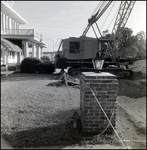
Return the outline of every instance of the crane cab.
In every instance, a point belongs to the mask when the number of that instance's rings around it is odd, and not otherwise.
[[[69,60],[84,60],[93,58],[98,50],[98,40],[95,38],[91,38],[83,36],[78,38],[73,37],[67,38],[69,39],[64,39],[62,42],[62,54],[61,56],[68,59]]]
[[[78,38],[74,37],[72,37],[62,40],[62,42],[59,48],[60,49],[55,57],[55,62],[56,68],[60,68],[61,69],[69,67],[84,67],[93,68],[92,64],[92,60],[96,55],[97,52],[102,52],[104,59],[107,52],[108,46],[107,41],[108,43],[108,38],[107,40],[94,38],[90,37],[82,36]],[[108,54],[107,57],[109,57]]]
[[[97,52],[101,52],[103,55],[104,59],[106,59],[110,57],[109,52],[107,52],[108,46],[108,44],[106,44],[112,40],[104,39],[99,39],[90,37],[82,36],[78,38],[74,37],[72,37],[62,40],[62,42],[59,48],[58,53],[55,57],[55,62],[56,68],[60,68],[61,69],[69,67],[85,67],[92,68],[92,60],[96,55]]]
[[[55,62],[56,68],[60,68],[61,69],[64,65],[65,69],[67,66],[76,67],[78,66],[91,67],[89,68],[93,67],[92,64],[92,58],[94,58],[95,57],[97,52],[101,50],[101,45],[98,39],[90,37],[82,36],[78,38],[74,37],[72,37],[62,40],[62,43],[59,49],[58,53],[55,57]]]

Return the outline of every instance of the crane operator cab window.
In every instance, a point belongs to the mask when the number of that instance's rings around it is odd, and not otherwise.
[[[69,52],[72,53],[80,53],[80,42],[70,42],[69,45]]]

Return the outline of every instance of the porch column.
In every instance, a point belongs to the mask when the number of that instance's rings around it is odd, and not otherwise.
[[[3,30],[5,33],[6,26],[5,28],[6,22],[5,24],[6,19],[6,15],[4,13],[2,14],[3,18]]]
[[[20,71],[21,58],[21,52],[17,52],[17,60],[16,67],[16,71]]]
[[[8,71],[8,51],[4,51],[7,53],[5,53],[6,57],[6,71]]]
[[[41,54],[40,56],[41,51],[39,45],[36,45],[37,50],[37,54],[36,52],[37,56],[36,57],[40,59]]]
[[[21,62],[21,52],[17,52],[17,64],[18,66]]]
[[[1,28],[1,29],[3,33],[3,20],[4,22],[3,17],[3,13],[1,11],[1,23],[2,21]]]
[[[44,56],[43,55],[42,52],[43,54],[43,49],[44,48],[40,47],[40,57]]]
[[[9,16],[5,15],[5,28],[7,31],[8,27],[8,17]]]
[[[13,19],[11,19],[11,28],[14,29]]]
[[[28,42],[26,41],[24,41],[24,58],[29,57]]]
[[[17,24],[15,20],[14,23],[14,29],[16,29]]]
[[[16,34],[20,35],[19,34],[19,29],[18,31],[19,27],[18,29],[18,23],[16,21]]]
[[[3,64],[6,64],[6,50],[5,49],[1,49],[2,54]]]
[[[40,46],[40,59],[42,56],[42,50]]]
[[[7,15],[7,20],[8,26],[7,24],[7,29],[10,29],[10,19]]]
[[[20,24],[18,22],[18,29],[20,29]]]
[[[35,44],[32,43],[32,57],[36,57],[36,48]]]
[[[11,20],[13,19],[9,18],[9,29],[12,29],[12,21]],[[11,33],[11,32],[10,31],[10,33]]]

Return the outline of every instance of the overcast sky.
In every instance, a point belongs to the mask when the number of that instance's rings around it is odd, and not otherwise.
[[[46,39],[50,39],[48,41],[49,47],[48,45],[47,51],[52,51],[53,49],[56,50],[58,49],[59,40],[62,39],[70,37],[77,37],[81,36],[87,24],[88,19],[90,18],[99,3],[99,1],[14,1],[14,9],[29,23],[20,27],[22,29],[32,29],[34,28],[36,32],[43,35]],[[136,2],[128,20],[126,27],[130,28],[133,30],[133,34],[136,35],[138,31],[142,31],[146,32],[146,1],[136,1]],[[120,1],[116,1],[110,5],[108,10],[104,13],[98,22],[97,22],[101,30],[101,32],[107,29],[108,29],[110,33],[111,33],[114,22],[113,18],[115,14],[119,7]],[[93,32],[91,28],[86,35],[88,36],[95,37]],[[113,5],[113,9],[111,11],[111,9]]]

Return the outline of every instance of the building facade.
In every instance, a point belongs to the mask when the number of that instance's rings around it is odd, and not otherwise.
[[[13,64],[20,65],[21,62],[24,58],[29,57],[29,52],[32,52],[32,57],[36,57],[38,58],[42,57],[42,51],[47,45],[44,38],[43,39],[43,35],[38,33],[33,29],[20,29],[20,25],[28,24],[27,23],[27,21],[13,8],[14,4],[14,2],[12,1],[1,1],[1,65],[9,65]]]
[[[49,57],[50,61],[55,61],[55,54],[56,54],[58,53],[54,51],[52,52],[43,52],[43,56],[45,56]]]

